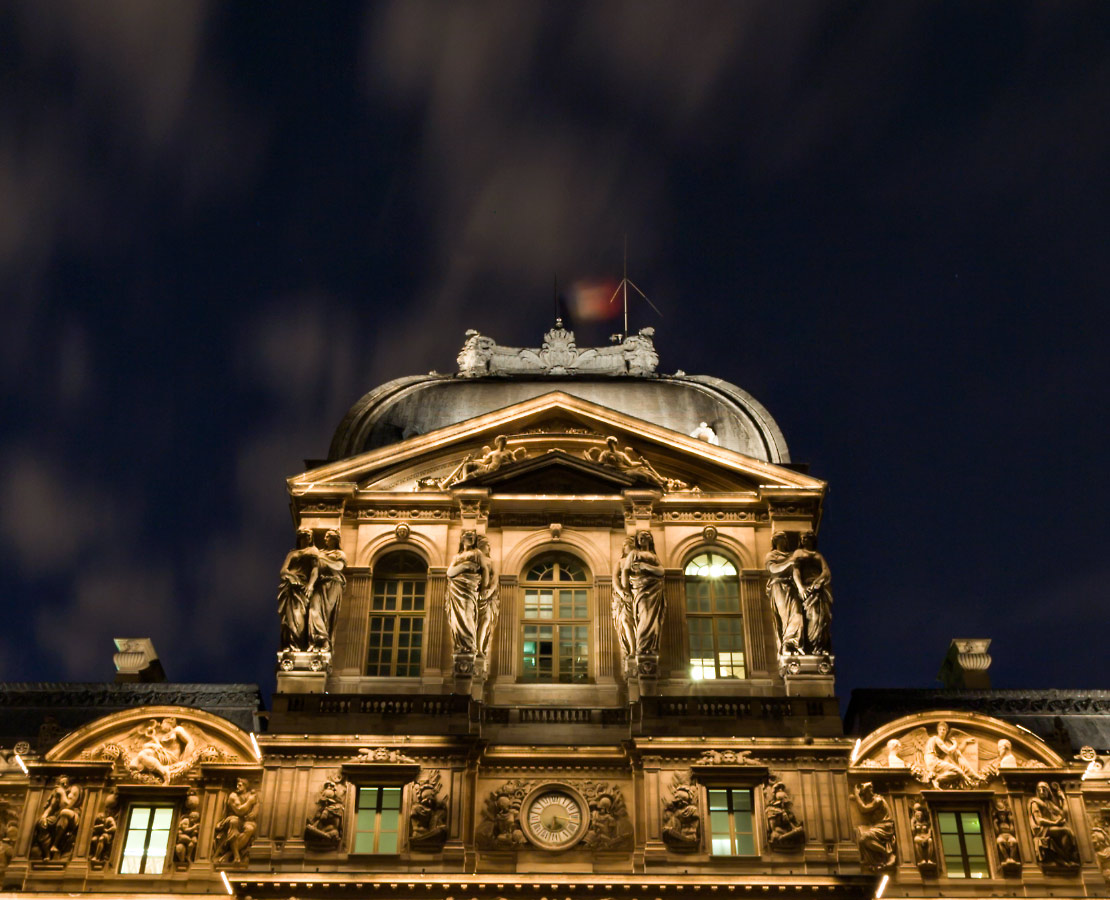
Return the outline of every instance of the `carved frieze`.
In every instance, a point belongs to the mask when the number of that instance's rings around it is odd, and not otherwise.
[[[721,750],[709,749],[702,752],[701,756],[697,759],[696,764],[701,765],[755,765],[759,762],[751,757],[751,751],[745,750],[738,751],[729,749]]]
[[[678,852],[695,852],[701,849],[701,813],[698,800],[699,794],[690,773],[675,772],[670,787],[670,797],[663,804],[662,839],[669,849]]]
[[[416,760],[395,748],[381,747],[374,748],[359,748],[357,756],[353,758],[352,762],[359,764],[415,764]]]

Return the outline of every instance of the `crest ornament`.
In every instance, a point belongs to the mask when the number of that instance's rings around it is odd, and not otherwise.
[[[440,795],[441,783],[441,773],[437,770],[423,775],[411,785],[412,802],[409,819],[409,846],[415,850],[434,851],[440,848],[447,839],[447,828],[448,808],[445,799]]]
[[[701,849],[701,814],[698,802],[698,791],[690,774],[676,772],[672,777],[670,800],[665,803],[663,813],[662,839],[669,849],[679,852],[695,852]]]

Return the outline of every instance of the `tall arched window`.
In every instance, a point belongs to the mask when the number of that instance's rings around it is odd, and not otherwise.
[[[735,564],[725,557],[713,552],[703,552],[690,559],[685,568],[686,615],[691,677],[695,679],[744,678],[746,673],[738,574]]]
[[[376,676],[420,676],[425,624],[427,565],[421,557],[409,551],[397,551],[382,557],[374,567],[366,674]]]
[[[564,553],[547,553],[532,561],[522,578],[524,599],[522,680],[536,682],[580,683],[589,681],[590,631],[590,575],[584,565],[574,557]]]

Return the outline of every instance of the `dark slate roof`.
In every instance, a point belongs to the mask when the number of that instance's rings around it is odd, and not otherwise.
[[[92,683],[72,682],[0,683],[0,747],[11,747],[19,741],[27,741],[36,752],[44,753],[64,735],[100,717],[139,706],[175,705],[203,710],[222,717],[246,731],[255,730],[254,714],[262,709],[260,686],[253,684],[138,683]]]
[[[974,712],[994,717],[1035,732],[1067,760],[1084,745],[1103,751],[1110,749],[1110,690],[1000,690],[912,689],[859,689],[853,691],[845,716],[845,733],[863,736],[900,716],[931,710],[956,710]]]

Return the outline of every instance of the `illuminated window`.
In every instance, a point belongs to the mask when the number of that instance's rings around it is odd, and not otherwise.
[[[120,864],[120,874],[139,874],[156,875],[162,873],[167,856],[171,826],[174,812],[172,806],[135,805],[130,808],[122,858]]]
[[[705,552],[692,558],[685,567],[686,615],[691,677],[695,680],[746,677],[742,619],[740,614],[739,579],[735,563],[717,553]]]
[[[356,806],[356,817],[353,852],[369,854],[394,854],[398,852],[399,828],[402,787],[378,787],[358,787]]]
[[[375,567],[373,582],[366,675],[415,677],[420,675],[425,621],[425,602],[427,578],[427,566],[417,554],[404,551],[387,554]]]
[[[987,861],[980,816],[976,811],[945,811],[938,813],[938,821],[946,873],[949,878],[990,878],[990,873]]]
[[[708,790],[712,844],[711,854],[721,856],[756,856],[753,822],[753,793],[750,788],[739,789],[712,789]]]
[[[531,564],[523,579],[524,595],[522,680],[537,682],[581,683],[589,681],[590,603],[589,573],[576,558],[563,553],[551,553],[540,557]]]

